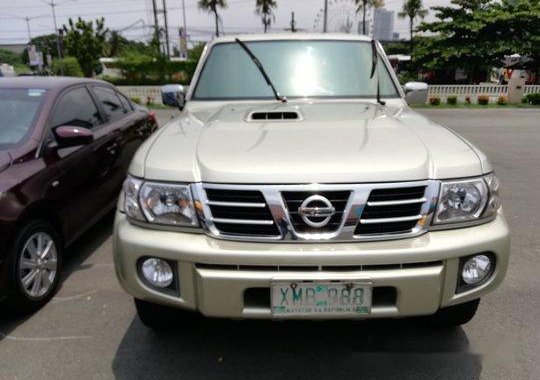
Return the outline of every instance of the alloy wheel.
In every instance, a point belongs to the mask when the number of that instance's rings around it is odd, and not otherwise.
[[[57,254],[57,248],[53,238],[48,234],[44,232],[37,232],[28,238],[23,247],[19,262],[19,281],[24,292],[31,298],[39,298],[47,294],[54,285],[57,272],[58,259]]]

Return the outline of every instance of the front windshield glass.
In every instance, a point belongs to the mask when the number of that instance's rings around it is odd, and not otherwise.
[[[280,40],[270,41],[245,42],[262,64],[280,95],[290,98],[375,98],[377,89],[376,75],[370,79],[372,64],[372,50],[371,43],[360,41],[312,40]],[[199,100],[270,99],[274,98],[272,91],[253,62],[238,43],[219,43],[211,49],[195,89],[192,99]],[[398,93],[383,62],[379,59],[378,69],[380,80],[380,93],[382,97],[397,97]]]
[[[20,143],[32,128],[36,116],[45,96],[46,90],[40,89],[19,89],[21,88],[12,89],[0,88],[0,147],[14,145]]]

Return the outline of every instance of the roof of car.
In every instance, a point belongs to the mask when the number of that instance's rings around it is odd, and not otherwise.
[[[72,85],[86,83],[96,83],[107,84],[107,82],[93,79],[72,77],[62,77],[30,76],[22,76],[24,77],[8,78],[0,78],[0,88],[26,88],[37,87],[43,89],[53,90],[54,89],[58,90]]]
[[[256,34],[234,35],[230,35],[213,39],[212,43],[234,42],[236,38],[237,38],[243,41],[262,41],[285,40],[325,40],[358,41],[364,41],[368,42],[372,40],[371,38],[363,35],[359,35],[339,33],[271,33],[269,34]]]

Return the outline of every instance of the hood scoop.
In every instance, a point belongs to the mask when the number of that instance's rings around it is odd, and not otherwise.
[[[270,111],[254,111],[250,113],[247,118],[247,122],[256,121],[301,121],[302,118],[299,112],[295,110],[274,110]]]

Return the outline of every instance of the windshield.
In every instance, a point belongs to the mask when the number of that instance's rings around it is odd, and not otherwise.
[[[377,75],[370,79],[372,64],[372,52],[370,43],[358,41],[306,40],[280,41],[266,41],[244,42],[260,61],[280,95],[290,98],[306,97],[313,98],[375,98],[377,90]],[[212,48],[205,63],[194,92],[192,100],[268,99],[274,98],[272,91],[254,63],[238,43],[219,43]],[[382,97],[397,97],[398,93],[384,64],[379,57],[378,72],[380,79],[380,93]]]
[[[8,146],[17,144],[23,140],[32,127],[40,106],[42,104],[46,90],[40,89],[6,89],[4,88],[0,90],[0,147]]]

